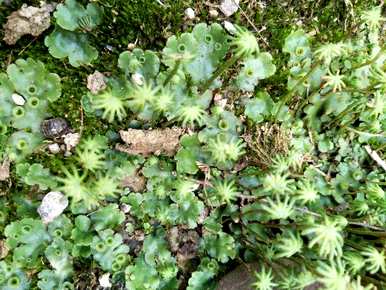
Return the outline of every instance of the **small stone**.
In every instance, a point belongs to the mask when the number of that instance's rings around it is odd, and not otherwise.
[[[126,214],[130,212],[131,206],[127,204],[123,204],[120,206],[120,210],[124,213]]]
[[[56,154],[60,152],[61,150],[59,144],[55,143],[50,144],[48,145],[48,149],[51,153]]]
[[[184,13],[185,13],[186,18],[190,20],[193,20],[195,17],[195,11],[191,8],[187,8]]]
[[[18,94],[15,93],[11,95],[11,97],[14,103],[19,106],[25,106],[23,105],[27,102],[26,101],[23,96],[22,96]]]
[[[27,6],[27,4],[23,4],[21,8],[16,11],[11,13],[7,18],[7,22],[4,26],[4,40],[7,44],[12,45],[16,43],[23,35],[29,34],[36,37],[40,35],[44,31],[49,28],[51,23],[50,16],[51,12],[55,10],[55,4],[50,4],[42,3],[40,7]]]
[[[133,83],[139,86],[142,86],[144,83],[144,78],[142,74],[138,73],[134,73],[131,77],[131,81],[132,79]]]
[[[93,95],[94,94],[98,94],[99,92],[104,90],[107,86],[106,82],[105,81],[104,75],[98,71],[95,71],[95,72],[87,77],[87,87]]]
[[[238,10],[239,6],[239,0],[222,0],[220,5],[220,9],[223,14],[227,17],[228,17],[234,14]]]
[[[217,18],[219,15],[218,11],[215,9],[210,9],[209,12],[209,16],[212,18]]]
[[[127,45],[127,49],[131,51],[132,50],[136,47],[136,44],[134,43],[130,43]]]
[[[44,197],[41,204],[38,208],[38,212],[42,219],[43,223],[48,223],[52,222],[55,218],[62,214],[63,211],[67,208],[68,204],[68,198],[65,196],[60,192],[48,192]]]
[[[78,133],[69,133],[63,136],[63,142],[65,143],[66,147],[66,151],[68,152],[70,151],[77,146],[80,140],[80,134]]]
[[[0,181],[3,181],[9,178],[10,176],[10,161],[7,159],[0,163]]]
[[[228,32],[229,33],[233,35],[237,32],[236,28],[235,27],[232,23],[228,21],[224,21],[223,24],[224,27]]]
[[[106,288],[111,288],[112,286],[111,282],[110,281],[110,273],[106,273],[99,277],[99,283],[101,287]]]

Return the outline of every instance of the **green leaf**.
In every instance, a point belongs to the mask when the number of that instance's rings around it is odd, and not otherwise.
[[[271,115],[273,106],[274,106],[274,103],[270,96],[265,92],[261,92],[257,93],[256,97],[249,100],[247,102],[245,106],[245,115],[250,119],[256,123],[259,123],[263,121],[265,117]]]
[[[65,30],[74,31],[79,28],[84,28],[90,30],[94,28],[101,23],[103,10],[96,5],[92,3],[88,4],[86,9],[80,4],[74,0],[66,0],[64,4],[59,4],[56,9],[54,16],[58,25]]]
[[[90,65],[92,61],[98,57],[98,51],[94,47],[89,44],[88,38],[86,34],[68,31],[64,30],[60,28],[56,28],[50,35],[45,38],[45,44],[48,48],[51,55],[54,57],[59,59],[68,57],[70,64],[75,67],[78,67],[82,65]]]
[[[242,90],[249,91],[253,91],[259,80],[267,78],[274,74],[276,70],[276,66],[272,62],[272,57],[269,53],[265,52],[263,53],[259,53],[256,58],[249,58],[243,62],[243,67],[236,79],[236,83],[238,87]]]
[[[120,211],[117,204],[112,204],[98,210],[91,215],[90,218],[92,222],[95,229],[95,230],[99,231],[108,228],[114,228],[121,224],[124,220],[125,219],[125,215]]]
[[[177,160],[177,172],[184,173],[193,174],[197,173],[198,169],[197,163],[200,150],[200,144],[197,135],[184,135],[180,140],[181,147],[174,158]]]
[[[49,169],[44,168],[41,164],[35,163],[31,165],[27,163],[19,163],[16,168],[16,172],[23,180],[26,184],[31,185],[38,185],[41,190],[45,190],[48,188],[54,188],[57,186],[57,182],[51,174]]]
[[[135,48],[132,52],[126,51],[119,55],[118,63],[118,67],[125,72],[127,76],[130,74],[137,73],[141,74],[148,82],[151,79],[156,77],[159,71],[160,61],[157,55],[152,51],[147,50],[146,52],[141,49]]]
[[[227,42],[227,36],[222,27],[218,24],[213,24],[209,26],[203,22],[195,26],[192,33],[197,42],[197,52],[194,58],[190,61],[186,63],[184,67],[186,71],[191,77],[194,83],[196,84],[209,79],[212,75],[220,62],[225,56],[228,50],[229,46]]]
[[[293,32],[285,39],[285,43],[283,47],[283,51],[290,54],[290,63],[297,62],[307,57],[311,56],[310,42],[309,37],[305,32],[301,30],[298,30]]]
[[[34,97],[52,102],[58,99],[61,93],[60,79],[58,75],[53,73],[49,73],[42,62],[33,60],[32,58],[28,58],[27,60],[21,59],[16,60],[15,63],[8,66],[7,71],[9,78],[13,85],[16,91],[28,100],[29,98]]]
[[[204,237],[202,244],[203,246],[210,256],[214,258],[223,263],[228,263],[229,259],[233,259],[236,255],[235,242],[234,238],[230,235],[223,232],[219,232],[218,234],[209,234]]]

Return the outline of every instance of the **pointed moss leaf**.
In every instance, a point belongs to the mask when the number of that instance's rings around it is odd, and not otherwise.
[[[56,28],[50,35],[45,38],[45,44],[48,48],[51,55],[54,57],[59,59],[68,57],[70,64],[75,67],[79,67],[81,65],[90,65],[92,61],[98,57],[98,51],[94,47],[90,45],[86,34],[68,31],[58,28]]]
[[[191,76],[194,83],[198,83],[209,79],[212,75],[220,61],[224,58],[229,47],[227,41],[227,37],[222,27],[218,24],[213,24],[209,26],[203,22],[195,26],[192,33],[197,42],[198,47],[196,55],[193,59],[185,64],[185,69],[190,76]]]
[[[79,3],[74,0],[66,0],[64,4],[59,4],[54,15],[56,19],[56,23],[62,28],[70,31],[74,31],[79,28],[84,28],[90,30],[96,27],[101,22],[102,10],[96,5],[91,3],[87,5],[87,10]]]
[[[249,91],[253,91],[259,80],[267,78],[273,75],[276,71],[276,67],[272,61],[272,57],[269,53],[265,52],[263,53],[259,53],[257,57],[248,59],[243,63],[243,67],[240,72],[236,79],[236,83],[238,87],[242,90]]]
[[[263,92],[259,92],[255,98],[251,99],[246,103],[245,108],[245,115],[250,119],[256,123],[259,123],[263,121],[265,116],[269,116],[271,113],[274,103],[273,101],[267,93]]]
[[[28,58],[27,60],[21,59],[16,60],[15,63],[8,66],[7,71],[9,77],[16,91],[21,95],[28,100],[30,98],[35,97],[41,100],[47,100],[52,102],[58,99],[61,93],[60,79],[58,75],[53,73],[49,73],[42,62],[33,60],[32,58]]]
[[[152,51],[147,50],[146,52],[141,49],[135,48],[132,52],[126,51],[120,54],[118,61],[119,68],[123,70],[127,76],[130,74],[137,73],[141,74],[146,80],[150,80],[152,78],[156,77],[159,71],[160,61],[157,55]]]

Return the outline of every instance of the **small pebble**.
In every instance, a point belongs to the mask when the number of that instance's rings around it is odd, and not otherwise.
[[[106,288],[111,288],[112,286],[111,282],[110,281],[110,273],[106,273],[101,276],[100,276],[98,280],[101,287]]]
[[[223,14],[227,17],[228,17],[234,14],[238,10],[239,6],[239,0],[222,0],[220,5],[220,9]]]
[[[45,223],[46,224],[51,222],[57,217],[65,210],[68,205],[68,198],[65,196],[60,192],[48,192],[44,197],[41,204],[38,208],[37,211],[41,217],[44,224]]]
[[[220,15],[219,14],[217,10],[215,9],[210,9],[209,11],[209,15],[210,17],[215,19],[216,18]]]
[[[142,74],[138,73],[134,73],[131,77],[132,82],[137,85],[140,86],[142,86],[144,83],[144,78]]]
[[[99,92],[104,90],[107,86],[104,75],[98,71],[95,71],[95,72],[87,77],[87,87],[91,92],[93,94],[98,94]]]
[[[187,19],[192,20],[195,18],[195,11],[191,8],[187,8],[185,11],[185,15]]]
[[[66,151],[68,152],[70,151],[77,146],[80,140],[80,134],[78,133],[69,133],[63,136],[63,142],[65,143],[66,147]]]
[[[224,27],[228,32],[229,33],[233,35],[237,32],[235,31],[237,31],[235,27],[232,23],[228,21],[224,21],[223,24]]]
[[[129,50],[133,50],[136,46],[136,44],[134,43],[130,43],[127,45],[127,49]]]
[[[127,204],[122,204],[120,207],[121,211],[126,214],[127,212],[128,214],[131,208],[131,206]]]
[[[26,101],[21,95],[14,93],[11,97],[14,103],[19,106],[25,106],[23,105],[27,102]]]
[[[51,153],[56,154],[60,152],[61,150],[59,144],[55,143],[50,144],[48,145],[48,149]]]

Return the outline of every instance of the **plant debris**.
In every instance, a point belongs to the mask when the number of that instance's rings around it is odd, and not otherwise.
[[[12,45],[16,43],[22,36],[29,34],[36,37],[40,35],[44,31],[50,27],[51,22],[50,17],[50,13],[54,11],[56,4],[52,4],[42,3],[41,7],[28,6],[25,4],[18,10],[12,13],[7,17],[7,21],[4,27],[4,40],[7,44]]]
[[[137,129],[129,129],[125,131],[122,130],[119,132],[122,139],[127,145],[116,144],[116,150],[132,155],[138,155],[148,156],[151,154],[159,155],[174,156],[179,147],[179,142],[180,136],[186,131],[181,128],[166,128],[164,129],[143,130]]]

